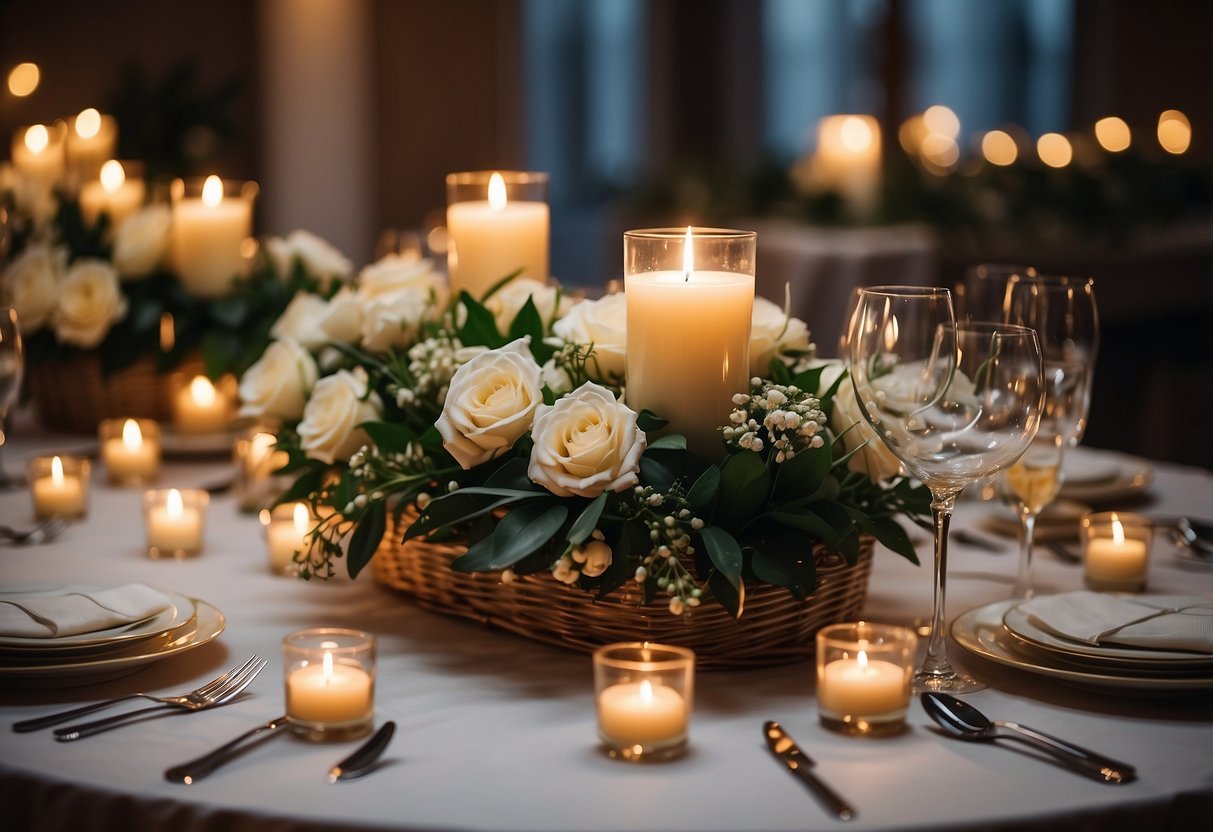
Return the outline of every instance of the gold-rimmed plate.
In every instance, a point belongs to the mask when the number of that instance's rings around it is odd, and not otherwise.
[[[1111,668],[1160,669],[1207,669],[1213,673],[1213,655],[1171,650],[1160,650],[1112,645],[1091,645],[1058,636],[1034,624],[1017,603],[1008,609],[1003,619],[1003,625],[1013,636],[1038,650],[1056,654],[1070,662],[1079,662]]]
[[[141,640],[155,638],[192,622],[197,612],[192,599],[172,591],[159,590],[169,599],[170,605],[162,611],[142,620],[105,629],[52,638],[0,636],[0,655],[56,655],[97,650],[113,650]],[[94,586],[70,586],[58,588],[67,591],[85,592],[98,588]],[[46,586],[29,592],[46,591]]]

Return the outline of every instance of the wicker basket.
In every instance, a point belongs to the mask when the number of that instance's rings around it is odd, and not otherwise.
[[[714,602],[705,603],[686,618],[672,615],[660,600],[645,605],[640,587],[630,581],[603,599],[575,587],[570,587],[545,574],[525,575],[504,584],[496,573],[462,573],[449,568],[452,559],[466,552],[466,546],[415,539],[400,543],[403,531],[416,515],[406,512],[399,523],[391,523],[372,562],[376,580],[410,597],[426,609],[482,622],[538,641],[588,652],[605,643],[639,640],[672,643],[695,650],[700,668],[715,669],[769,666],[805,660],[814,654],[816,632],[826,625],[857,618],[865,602],[875,538],[863,536],[857,563],[849,566],[841,556],[819,545],[814,548],[819,588],[804,601],[798,601],[785,588],[762,584],[747,584],[744,614],[736,620]]]
[[[102,418],[121,417],[148,418],[163,422],[171,420],[171,373],[158,373],[154,356],[141,357],[128,367],[108,375],[103,374],[99,355],[94,352],[81,352],[68,359],[42,363],[29,374],[29,388],[41,421],[46,427],[73,432],[95,433]],[[189,355],[175,371],[193,375],[203,372],[201,358]]]

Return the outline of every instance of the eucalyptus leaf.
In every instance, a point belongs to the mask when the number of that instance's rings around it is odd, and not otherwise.
[[[678,450],[686,450],[686,438],[678,434],[666,434],[647,444],[647,448],[655,450],[665,449]]]
[[[451,565],[454,570],[465,572],[496,570],[507,568],[529,556],[550,541],[560,529],[568,515],[568,506],[544,501],[518,506],[510,510],[498,524],[490,536],[469,547],[467,554],[455,559]]]
[[[824,543],[831,549],[837,549],[841,542],[841,537],[827,521],[817,514],[810,511],[801,509],[770,512],[767,516],[773,522],[806,532],[814,538]]]
[[[721,527],[705,526],[699,532],[713,566],[741,593],[743,559],[742,550],[736,539]]]
[[[639,428],[647,433],[658,431],[669,424],[668,420],[659,417],[647,409],[643,409],[638,413],[637,423]]]
[[[568,542],[576,546],[580,545],[591,536],[592,532],[596,529],[611,493],[604,491],[590,503],[573,524],[568,534]]]
[[[754,546],[751,552],[750,565],[756,578],[767,583],[785,587],[797,598],[802,600],[816,588],[816,563],[812,553],[812,546],[800,538],[799,543],[789,540],[779,543],[769,541],[760,546]]]
[[[900,524],[890,518],[876,518],[869,521],[869,527],[873,534],[882,544],[918,566],[919,561],[913,546],[908,536]]]
[[[688,492],[687,499],[696,513],[705,514],[711,507],[716,498],[721,479],[721,470],[714,465],[706,469],[694,483]]]
[[[347,556],[347,566],[350,578],[355,578],[370,561],[379,547],[386,530],[387,503],[382,500],[370,503],[350,538]]]
[[[740,618],[744,611],[745,587],[743,582],[736,586],[720,573],[714,571],[708,579],[709,587],[714,597],[721,606],[735,618]]]

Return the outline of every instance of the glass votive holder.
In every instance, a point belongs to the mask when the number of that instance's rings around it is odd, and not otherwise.
[[[109,483],[126,486],[143,486],[155,481],[159,474],[162,452],[160,429],[158,423],[151,419],[116,418],[102,420],[98,427],[100,454]]]
[[[197,298],[218,298],[230,293],[236,280],[247,274],[251,263],[250,247],[245,243],[252,235],[253,209],[259,190],[255,182],[223,180],[213,175],[205,178],[173,180],[170,190],[173,232],[170,239],[170,259],[179,280],[188,294]]]
[[[86,517],[88,509],[91,464],[88,458],[66,455],[30,458],[27,467],[28,478],[35,516],[40,520],[53,516],[73,519]]]
[[[1133,592],[1142,590],[1145,586],[1154,528],[1152,522],[1142,515],[1122,512],[1101,512],[1085,514],[1081,521],[1085,583],[1088,588],[1099,591]]]
[[[181,559],[198,554],[203,546],[206,510],[209,503],[209,493],[200,489],[170,489],[145,490],[142,503],[148,554],[152,559],[169,558]]]
[[[857,622],[831,625],[821,629],[816,637],[817,695],[820,723],[830,729],[852,735],[881,736],[902,732],[911,697],[911,681],[917,637],[911,629],[897,626]]]
[[[187,376],[177,372],[171,379],[171,409],[174,427],[182,434],[212,434],[221,433],[228,430],[234,417],[233,403],[223,382],[215,383],[204,375]]]
[[[374,707],[374,687],[376,672],[376,645],[373,635],[358,630],[335,628],[314,628],[291,633],[283,639],[284,686],[287,717],[294,732],[310,740],[346,740],[366,734],[372,727]]]
[[[693,707],[695,656],[693,651],[681,647],[652,643],[633,642],[605,645],[594,651],[593,658],[598,733],[604,751],[611,757],[635,762],[667,760],[681,755],[686,751],[689,722]]]
[[[301,502],[291,502],[276,506],[272,509],[261,509],[260,518],[264,530],[270,569],[276,574],[297,574],[298,568],[294,554],[309,550],[308,535],[317,522],[308,504]]]
[[[265,426],[256,426],[242,432],[233,445],[233,455],[236,468],[236,497],[240,510],[248,512],[257,512],[270,506],[289,488],[290,478],[274,473],[287,464],[289,458],[286,452],[277,448],[277,438],[272,429]]]
[[[467,291],[478,300],[491,288],[514,271],[545,284],[548,278],[549,237],[548,174],[541,172],[515,171],[467,171],[448,174],[446,178],[447,202],[446,222],[448,267],[452,292]]]

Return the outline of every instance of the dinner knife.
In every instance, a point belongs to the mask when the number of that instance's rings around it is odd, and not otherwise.
[[[328,783],[335,783],[341,780],[351,780],[369,773],[376,767],[376,763],[392,739],[395,729],[395,722],[388,721],[369,739],[352,754],[338,763],[328,772]]]
[[[764,725],[764,734],[768,748],[774,757],[785,765],[789,772],[798,777],[821,802],[830,811],[840,820],[851,820],[857,814],[851,805],[811,771],[814,761],[803,752],[777,721],[767,721]]]

